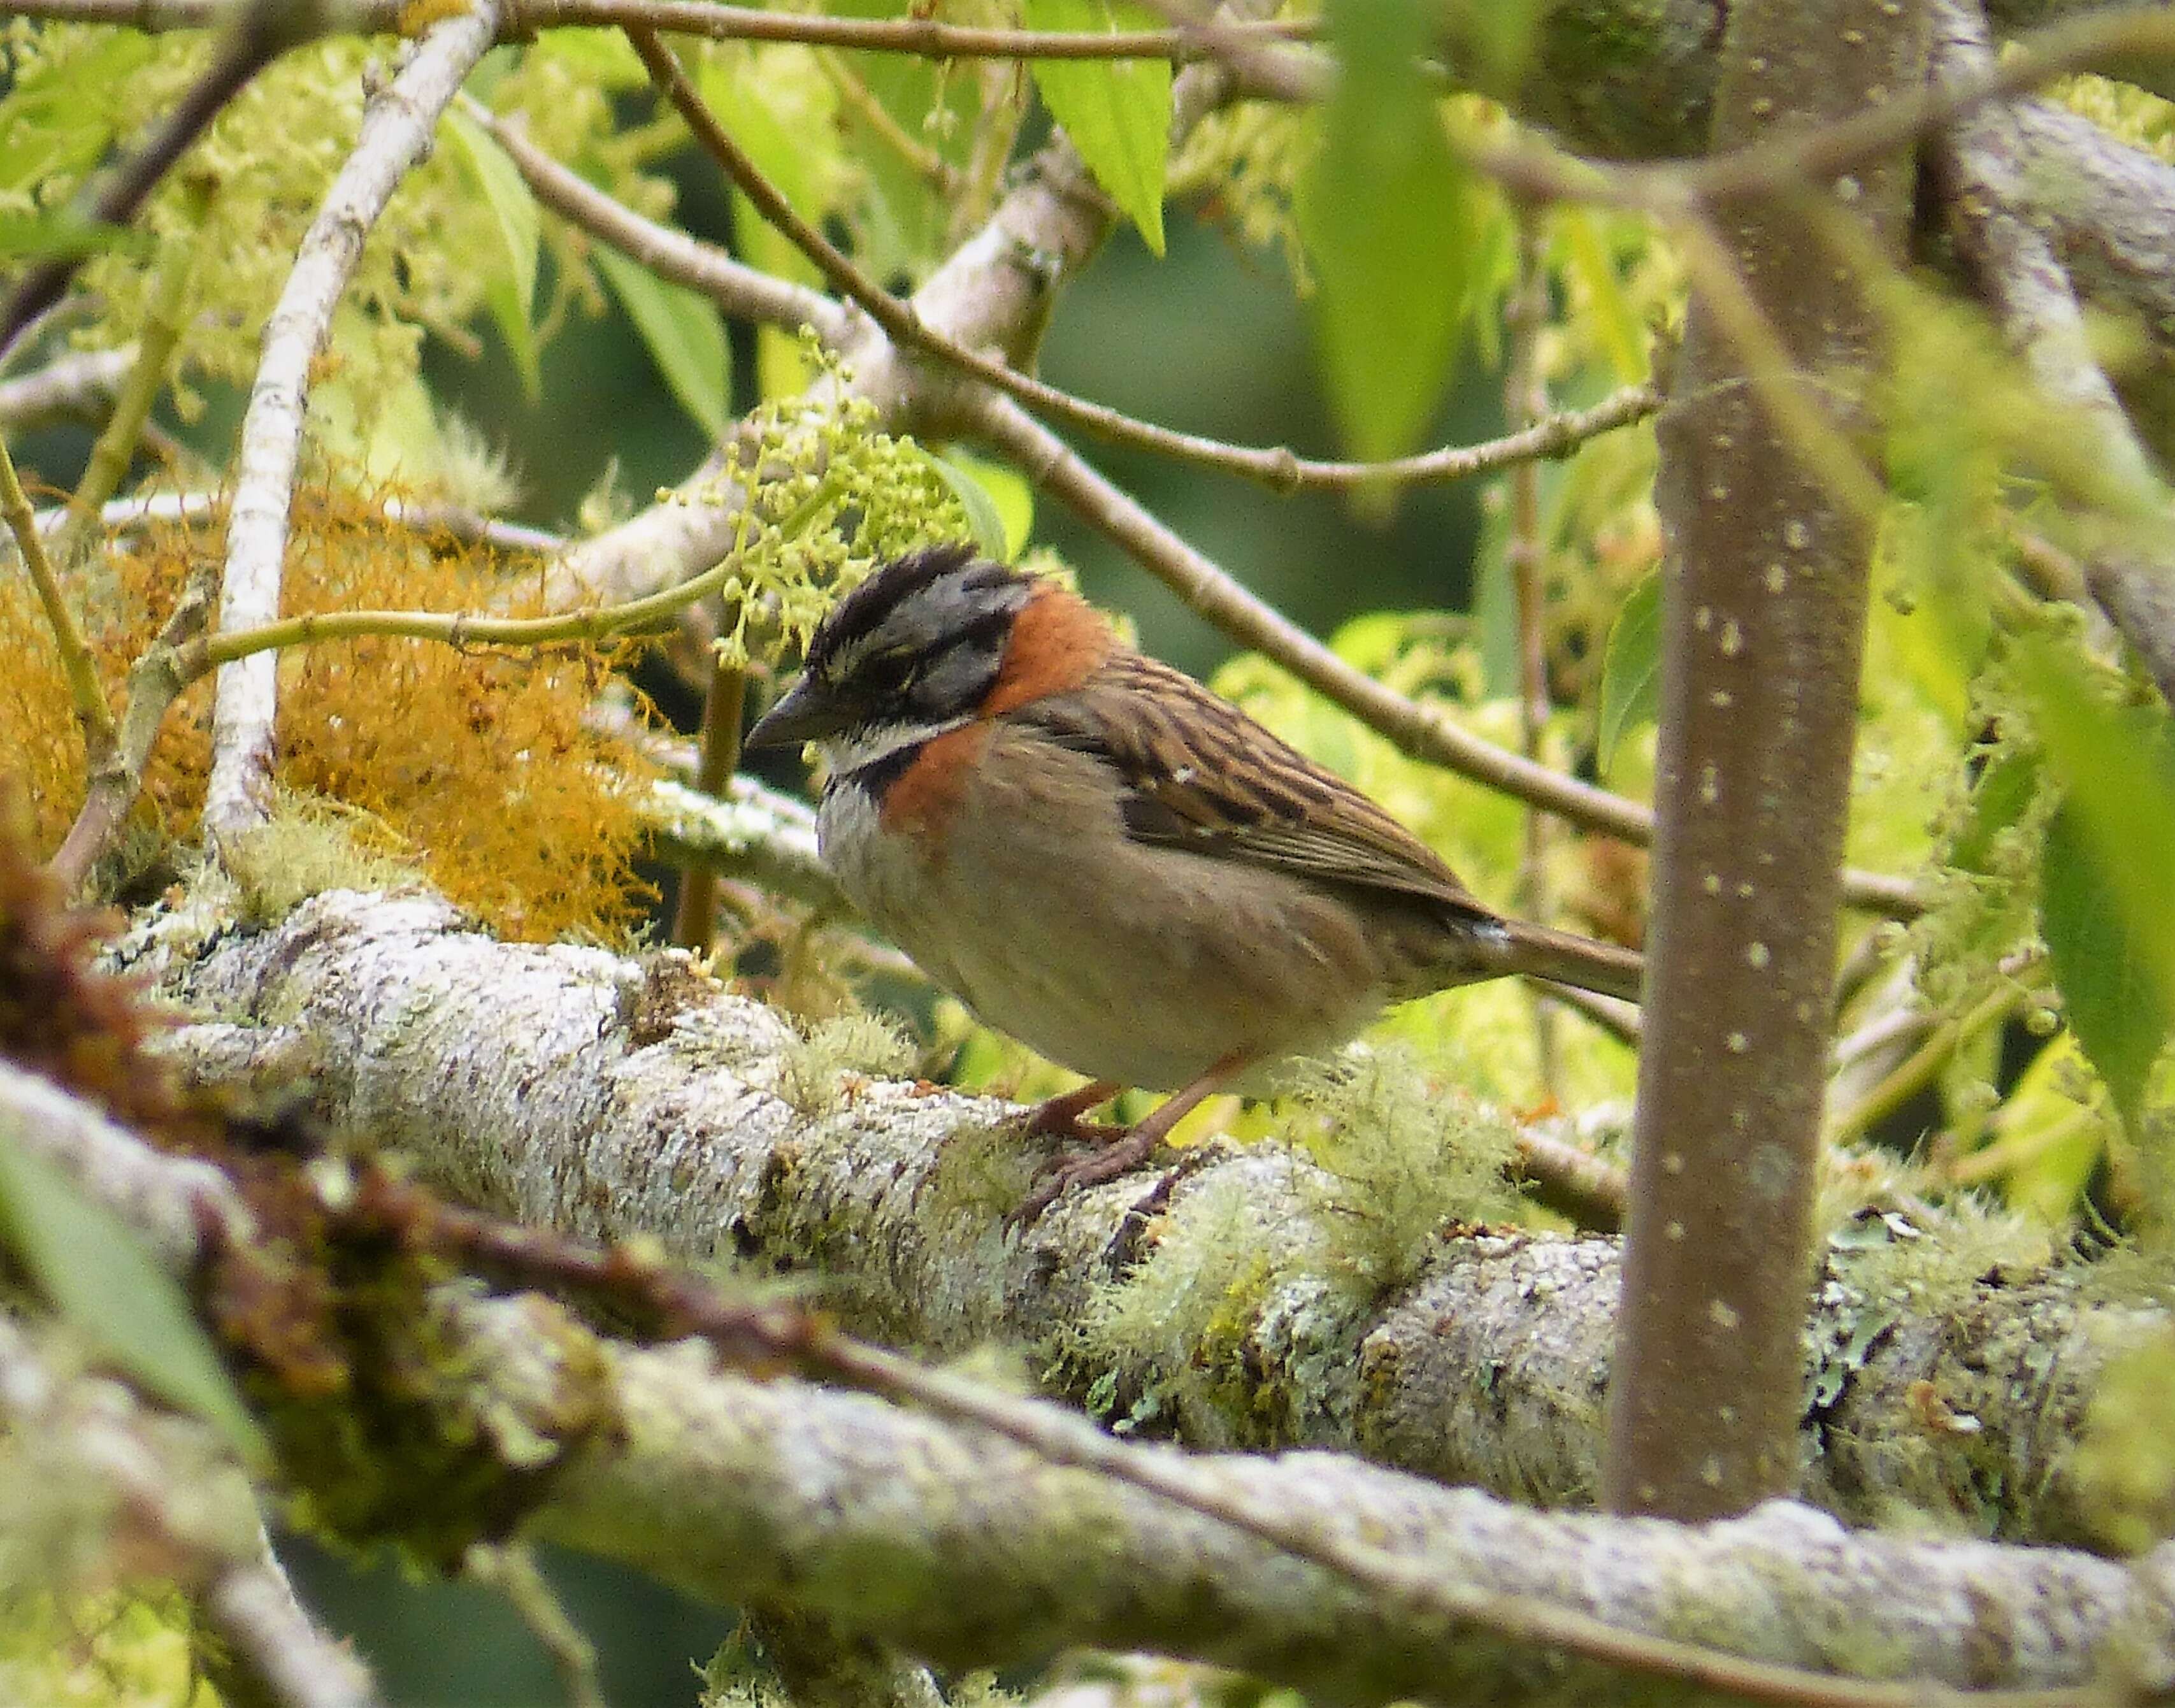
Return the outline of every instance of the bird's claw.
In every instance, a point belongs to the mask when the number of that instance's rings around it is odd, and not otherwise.
[[[1085,1141],[1084,1147],[1048,1158],[1037,1171],[1034,1184],[1024,1199],[1003,1218],[1006,1233],[1028,1228],[1060,1196],[1114,1179],[1144,1164],[1159,1147],[1161,1136],[1130,1128],[1083,1123],[1076,1120],[1069,1123],[1072,1135]]]

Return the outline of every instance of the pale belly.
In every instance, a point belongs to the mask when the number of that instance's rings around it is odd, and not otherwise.
[[[1377,952],[1345,914],[1290,876],[1125,843],[1119,859],[1082,860],[1083,800],[1060,773],[1000,795],[988,789],[962,804],[963,821],[936,854],[881,827],[865,796],[835,790],[818,817],[824,857],[847,893],[881,930],[984,1022],[1084,1075],[1150,1089],[1174,1090],[1235,1051],[1264,1063],[1332,1049],[1370,1023],[1384,1000]],[[1096,762],[1066,754],[1062,760],[1084,767]]]

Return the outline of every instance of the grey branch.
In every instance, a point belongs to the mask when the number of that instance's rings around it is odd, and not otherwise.
[[[433,24],[387,91],[368,104],[357,141],[310,225],[265,328],[263,348],[241,429],[217,623],[222,632],[252,627],[277,619],[290,503],[300,457],[312,362],[328,336],[332,317],[370,231],[402,178],[426,154],[436,122],[464,78],[496,37],[500,0],[475,0],[470,8]],[[213,841],[261,821],[273,750],[277,694],[277,655],[268,652],[227,665],[219,673],[213,720],[213,757],[203,816]]]
[[[856,1332],[948,1355],[993,1342],[1060,1352],[1050,1381],[1070,1397],[1136,1407],[1201,1447],[1312,1445],[1358,1453],[1430,1478],[1554,1503],[1592,1498],[1619,1277],[1615,1243],[1482,1228],[1441,1239],[1413,1282],[1380,1296],[1323,1266],[1334,1182],[1283,1147],[1213,1148],[1173,1175],[1139,1175],[1062,1202],[1022,1238],[1001,1229],[1032,1159],[998,1129],[1011,1106],[844,1071],[803,1045],[784,1018],[752,1000],[695,991],[681,958],[636,962],[590,948],[504,945],[469,930],[437,899],[334,892],[310,900],[275,929],[243,935],[193,911],[149,919],[118,952],[187,1008],[220,1021],[181,1032],[174,1047],[205,1078],[292,1080],[301,1062],[329,1119],[410,1152],[426,1178],[478,1206],[590,1239],[648,1235],[687,1261],[727,1255],[784,1272],[824,1276],[827,1301]],[[1801,1495],[1855,1522],[1912,1505],[2015,1540],[2074,1540],[2091,1532],[2066,1459],[2109,1348],[2151,1331],[2162,1311],[2110,1301],[2084,1267],[1950,1265],[1947,1280],[1907,1285],[1877,1217],[1831,1256],[1809,1331]],[[1093,1360],[1077,1351],[1075,1331],[1113,1285],[1223,1242],[1247,1273],[1204,1269],[1214,1333],[1146,1333]]]
[[[2031,218],[2023,192],[2031,159],[2019,116],[2010,109],[1989,106],[1976,110],[1931,142],[1931,154],[1948,192],[1943,198],[1956,242],[2035,384],[2048,400],[2067,409],[2094,469],[2165,516],[2172,502],[2116,392],[2094,355],[2079,301],[2047,235]],[[2147,664],[2164,695],[2175,702],[2175,559],[2152,550],[2149,542],[2165,534],[2161,529],[2125,530],[2122,545],[2091,555],[2086,572],[2090,593]],[[1987,30],[1974,0],[1939,0],[1934,11],[1935,74],[1954,78],[1982,75],[1993,58]]]
[[[0,429],[13,434],[35,430],[57,420],[103,420],[136,360],[134,344],[108,350],[68,353],[30,372],[0,382]]]
[[[0,1314],[0,1418],[11,1439],[8,1468],[19,1488],[96,1488],[111,1502],[110,1525],[139,1537],[138,1552],[169,1559],[229,1651],[225,1665],[247,1675],[262,1700],[284,1708],[372,1708],[379,1700],[367,1674],[344,1646],[325,1635],[301,1607],[269,1548],[247,1483],[201,1424],[159,1412],[114,1380],[75,1369],[80,1352],[61,1340],[46,1345],[27,1325]],[[0,1065],[0,1137],[13,1144],[31,1122],[42,1146],[59,1138],[48,1122],[57,1118],[64,1132],[105,1124],[81,1104],[19,1071]],[[184,1210],[192,1193],[184,1164],[160,1184],[161,1163],[127,1135],[106,1128],[106,1179],[121,1199],[116,1208]]]
[[[787,1607],[945,1666],[1033,1661],[1068,1645],[1142,1647],[1240,1668],[1330,1702],[1486,1700],[1549,1688],[1576,1699],[1627,1684],[1621,1672],[1498,1638],[1296,1560],[1188,1505],[866,1396],[721,1373],[700,1342],[653,1350],[598,1341],[540,1299],[486,1299],[456,1285],[432,1295],[437,1346],[537,1499],[527,1517],[531,1532],[618,1559],[710,1600]],[[1483,1600],[1515,1595],[1601,1622],[1628,1638],[1672,1638],[1693,1608],[1705,1650],[1801,1669],[1799,1700],[1943,1701],[1941,1689],[2076,1686],[2102,1678],[2117,1650],[2127,1680],[2155,1687],[2175,1674],[2175,1550],[2128,1565],[2071,1551],[1852,1534],[1825,1514],[1786,1502],[1709,1527],[1538,1512],[1337,1455],[1188,1456],[1167,1447],[1111,1447],[1208,1505],[1255,1505]],[[0,1132],[49,1158],[96,1198],[152,1229],[163,1261],[185,1270],[209,1226],[243,1227],[246,1212],[216,1174],[150,1150],[102,1117],[17,1070],[0,1065]],[[1863,1672],[1870,1656],[1890,1677],[1914,1680],[1902,1695],[1822,1674]],[[324,1689],[289,1698],[301,1708],[332,1708],[362,1699]]]

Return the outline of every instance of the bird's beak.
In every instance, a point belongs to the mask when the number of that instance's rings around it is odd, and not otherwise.
[[[827,691],[805,675],[750,729],[743,745],[749,748],[778,747],[822,739],[847,729],[857,715],[855,709]]]

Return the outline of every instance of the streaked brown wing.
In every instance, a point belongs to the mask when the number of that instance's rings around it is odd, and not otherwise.
[[[1290,870],[1327,882],[1378,887],[1467,907],[1480,906],[1440,858],[1374,803],[1180,671],[1137,654],[1120,652],[1078,691],[1038,700],[1009,715],[1046,731],[1069,747],[1101,757],[1120,774],[1127,790],[1123,813],[1128,832],[1142,842],[1186,848]]]

